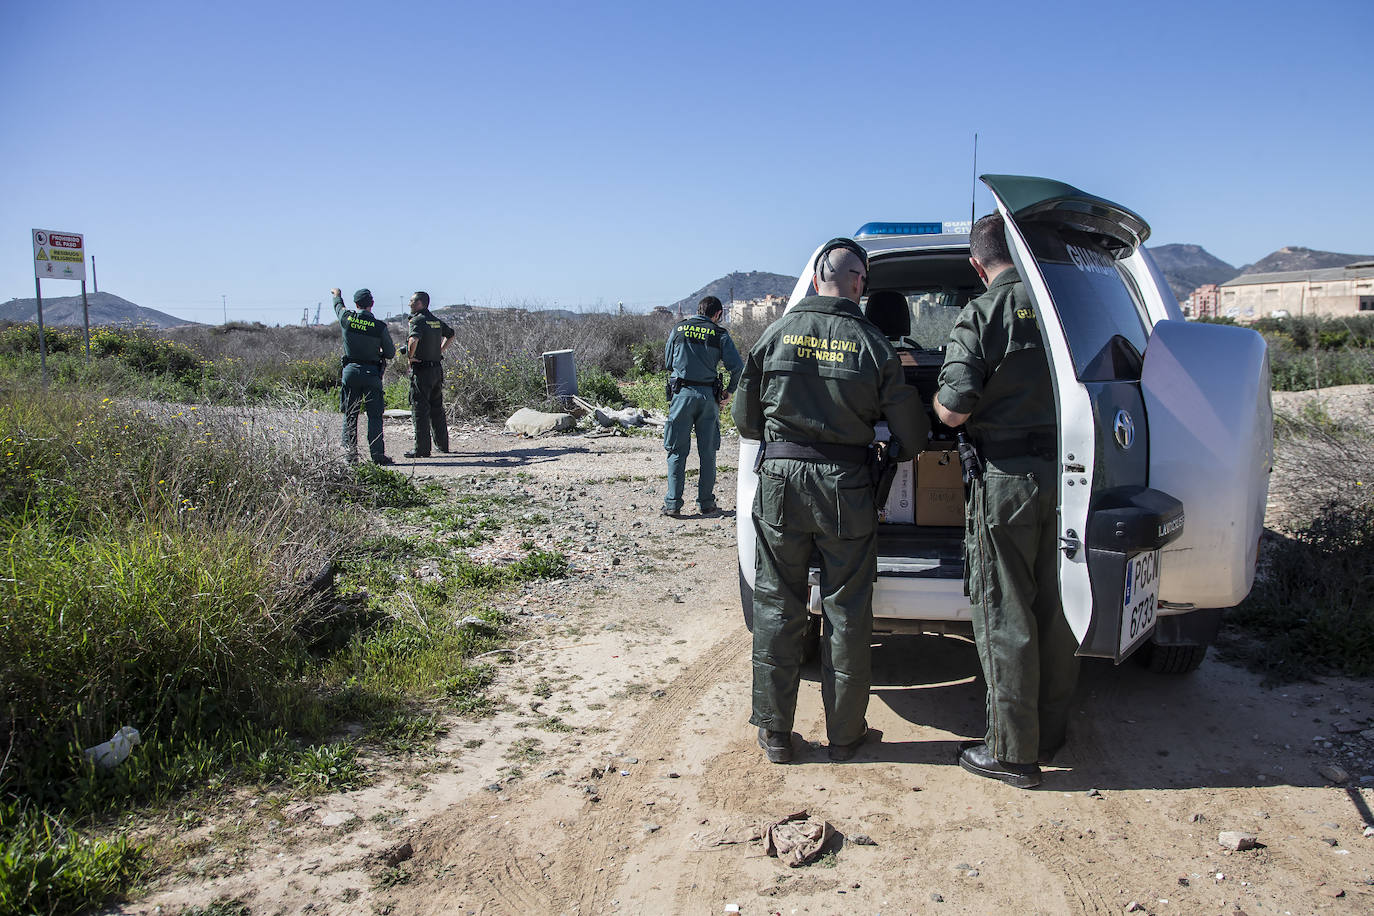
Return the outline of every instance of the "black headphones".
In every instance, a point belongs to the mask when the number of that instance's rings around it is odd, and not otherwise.
[[[837,237],[827,242],[818,253],[813,264],[813,274],[822,281],[827,281],[822,272],[822,268],[829,269],[832,279],[836,271],[828,256],[830,252],[843,249],[856,255],[862,262],[864,270],[863,287],[862,291],[866,294],[868,287],[868,280],[869,264],[867,251],[854,240],[846,237]]]

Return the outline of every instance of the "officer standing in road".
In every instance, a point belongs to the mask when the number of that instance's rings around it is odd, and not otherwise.
[[[692,430],[696,431],[700,468],[698,480],[698,504],[701,515],[714,515],[720,511],[715,497],[716,455],[720,442],[719,412],[729,401],[739,382],[742,361],[729,332],[720,326],[724,307],[716,296],[707,296],[699,301],[698,315],[679,322],[674,328],[665,345],[665,362],[669,375],[669,413],[664,429],[664,447],[668,454],[668,492],[660,514],[678,519],[683,503],[687,457],[690,453]],[[728,384],[722,391],[719,387],[717,368],[722,363],[730,375]]]
[[[454,339],[454,329],[429,311],[430,298],[428,292],[416,291],[409,302],[411,314],[406,352],[409,360],[410,396],[415,442],[413,450],[403,453],[406,458],[426,458],[431,456],[431,429],[433,446],[446,454],[449,450],[448,429],[443,404],[443,380],[442,355]]]
[[[380,465],[391,465],[395,462],[385,455],[383,436],[384,395],[382,377],[387,362],[395,356],[395,347],[386,324],[372,315],[374,300],[369,290],[365,288],[356,291],[353,298],[357,310],[345,309],[340,289],[334,287],[331,291],[336,316],[340,322],[343,344],[342,366],[341,409],[344,415],[342,442],[351,463],[358,461],[357,428],[360,409],[365,403],[367,414],[367,435],[371,460]]]
[[[851,239],[834,239],[822,247],[813,266],[816,295],[803,299],[768,328],[748,356],[733,415],[741,436],[760,440],[759,481],[752,512],[756,541],[755,587],[753,597],[753,683],[751,724],[758,726],[758,741],[770,761],[781,764],[792,760],[792,733],[808,619],[808,572],[813,554],[819,553],[823,617],[821,651],[822,692],[831,761],[850,760],[870,734],[865,718],[871,680],[872,595],[876,576],[877,484],[870,461],[875,422],[888,420],[895,460],[908,460],[926,444],[930,423],[916,390],[905,383],[900,359],[882,332],[865,319],[858,302],[868,283],[866,251]]]
[[[987,286],[985,294],[965,305],[951,334],[933,406],[941,421],[952,427],[963,426],[981,454],[983,474],[971,483],[966,506],[966,567],[975,638],[987,688],[985,741],[961,744],[959,763],[967,771],[1027,789],[1040,783],[1039,762],[1048,761],[1065,741],[1069,709],[1078,676],[1077,642],[1062,612],[1058,584],[1057,451],[1056,406],[1048,363],[1034,306],[1011,260],[1003,217],[995,212],[974,224],[970,239],[971,264]]]

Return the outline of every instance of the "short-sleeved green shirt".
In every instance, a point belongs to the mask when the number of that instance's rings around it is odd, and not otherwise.
[[[435,316],[427,308],[411,316],[407,338],[419,338],[414,351],[408,354],[411,359],[423,361],[436,362],[441,359],[441,348],[443,341],[454,336],[454,329],[445,322]]]
[[[665,364],[671,377],[699,383],[711,381],[716,377],[718,365],[723,364],[730,376],[726,391],[733,392],[737,386],[742,365],[742,360],[729,332],[706,317],[698,315],[687,318],[678,323],[670,334],[665,345]]]
[[[965,305],[952,331],[940,377],[937,397],[942,405],[955,413],[970,414],[965,426],[975,441],[1006,439],[1055,429],[1056,407],[1047,356],[1033,302],[1014,268],[1008,268],[993,279],[984,294]]]

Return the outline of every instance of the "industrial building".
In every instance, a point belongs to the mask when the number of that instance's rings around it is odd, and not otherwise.
[[[1219,285],[1216,317],[1228,317],[1247,324],[1260,318],[1310,316],[1335,317],[1374,313],[1374,261],[1361,261],[1345,267],[1242,275]]]

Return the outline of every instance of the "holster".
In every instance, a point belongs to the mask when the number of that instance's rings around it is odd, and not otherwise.
[[[715,401],[719,403],[723,401],[726,395],[726,387],[724,382],[718,374],[714,377],[713,384],[713,393]]]
[[[900,447],[899,439],[886,442],[877,442],[870,446],[872,468],[875,485],[875,502],[878,507],[885,505],[900,465],[895,456]]]

